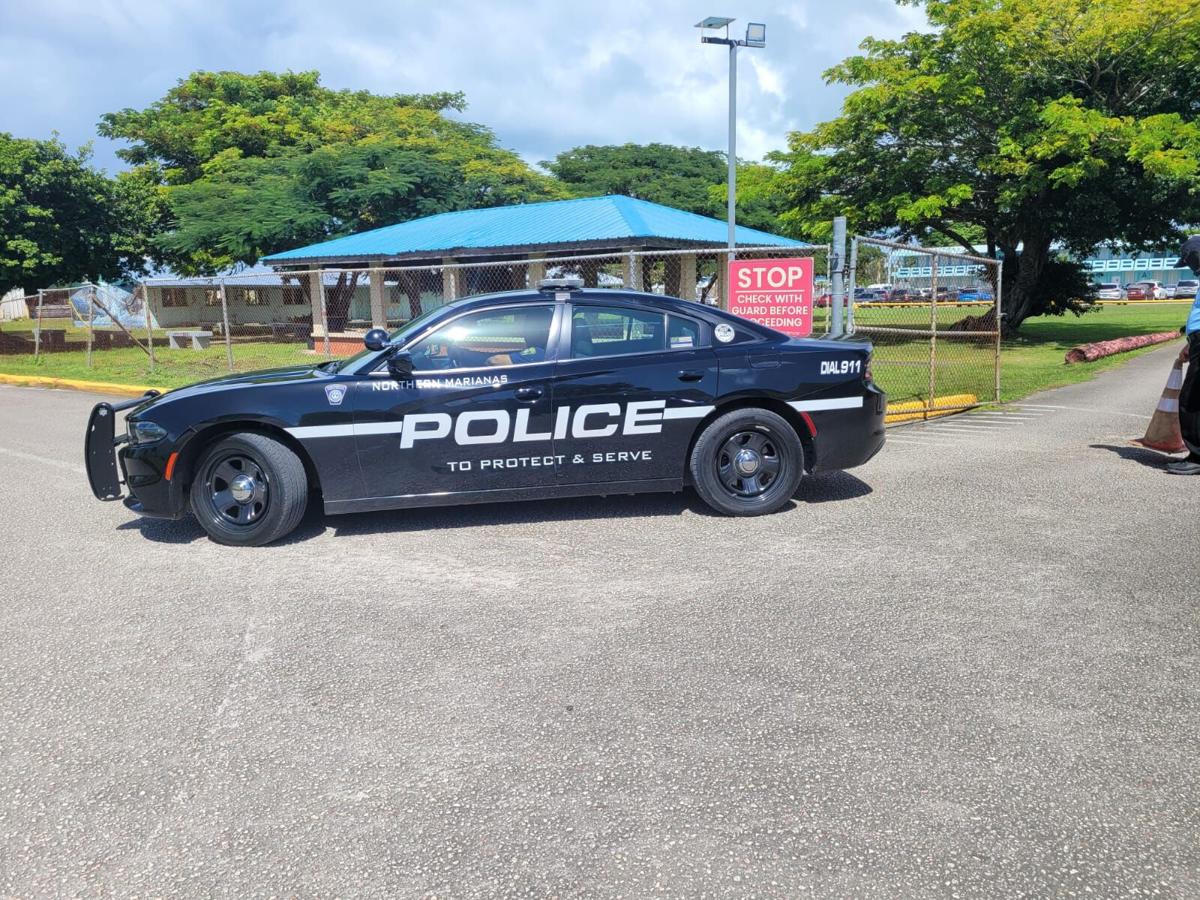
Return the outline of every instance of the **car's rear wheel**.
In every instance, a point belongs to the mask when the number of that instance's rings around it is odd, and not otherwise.
[[[778,414],[759,408],[743,408],[719,417],[707,426],[696,442],[689,463],[694,486],[701,497],[712,509],[728,515],[745,516],[768,514],[783,507],[795,492],[803,475],[804,459],[803,447],[793,427]]]
[[[214,541],[227,545],[260,546],[278,539],[294,530],[302,518],[307,505],[308,485],[303,463],[289,447],[267,436],[251,433],[239,433],[222,438],[206,450],[196,468],[190,491],[192,513]]]

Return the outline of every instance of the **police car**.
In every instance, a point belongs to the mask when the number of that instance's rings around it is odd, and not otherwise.
[[[366,333],[363,351],[347,359],[225,377],[120,403],[95,406],[85,438],[87,471],[94,494],[101,500],[119,500],[145,516],[178,518],[190,511],[215,542],[237,545],[264,545],[293,531],[313,498],[330,514],[437,505],[694,489],[712,509],[732,516],[767,514],[785,505],[806,473],[854,467],[868,461],[883,445],[885,396],[871,381],[871,345],[854,341],[795,340],[758,324],[695,302],[627,291],[583,289],[571,280],[548,281],[533,291],[474,296],[425,313],[390,335],[379,328]],[[125,433],[116,435],[117,413],[126,410]]]

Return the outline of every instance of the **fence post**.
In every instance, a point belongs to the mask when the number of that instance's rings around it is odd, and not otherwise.
[[[94,288],[89,288],[87,331],[86,360],[87,369],[91,369],[93,365],[92,358],[93,347],[95,295]]]
[[[144,313],[147,335],[147,343],[150,367],[150,373],[154,374],[156,361],[153,340],[153,331],[152,326],[153,322],[150,304],[149,286],[143,282],[142,288],[143,294]]]
[[[832,315],[830,329],[830,337],[839,337],[844,334],[843,315],[843,306],[845,299],[844,281],[842,272],[845,264],[846,248],[846,217],[838,216],[833,219],[833,244],[830,265],[830,276],[831,292],[830,303]]]
[[[994,398],[995,402],[999,402],[1001,397],[1001,383],[1002,315],[1002,284],[1003,258],[998,263],[996,268],[995,297],[995,358],[994,362],[995,374]]]
[[[227,366],[230,373],[234,372],[234,366],[228,312],[225,281],[223,277],[219,282],[219,291],[222,313],[222,324],[227,356]]]
[[[847,334],[854,334],[855,330],[854,323],[854,315],[856,292],[856,276],[858,252],[858,236],[851,239],[849,262],[849,278],[846,322],[845,327]]]
[[[937,297],[938,263],[936,254],[931,254],[931,263],[930,334],[929,376],[927,410],[932,410],[934,406],[936,379],[937,312]]]
[[[44,303],[44,290],[38,289],[38,302],[35,332],[35,361],[39,358],[42,328],[42,310]]]

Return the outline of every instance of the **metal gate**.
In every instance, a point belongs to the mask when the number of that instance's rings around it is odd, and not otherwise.
[[[948,248],[930,248],[866,237],[853,238],[849,256],[846,316],[846,331],[870,338],[875,346],[875,379],[889,395],[889,421],[920,418],[1000,400],[1000,327],[1002,262]]]

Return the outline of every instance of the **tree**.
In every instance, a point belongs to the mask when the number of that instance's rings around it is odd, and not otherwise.
[[[726,180],[725,156],[720,152],[655,143],[643,145],[628,143],[608,146],[588,145],[566,151],[541,164],[578,196],[593,196],[617,194],[671,206],[704,215],[711,215],[715,209],[710,189]]]
[[[775,164],[739,162],[737,168],[737,195],[736,224],[775,233],[790,233],[787,225],[781,217],[787,210],[785,200],[778,183],[784,173]],[[710,196],[714,211],[709,214],[725,219],[728,193],[727,176],[723,176],[720,184],[710,187]]]
[[[321,87],[317,73],[201,73],[194,73],[145,110],[125,110],[102,117],[100,133],[133,142],[118,153],[135,167],[125,183],[129,194],[142,198],[140,239],[150,257],[183,272],[213,272],[288,248],[444,211],[555,198],[565,194],[551,179],[534,171],[514,153],[499,147],[492,132],[482,126],[449,118],[444,112],[465,108],[461,93],[383,96]]]
[[[43,141],[17,138],[7,133],[0,133],[0,295],[17,286],[30,291],[41,286],[117,277],[122,271],[121,253],[117,246],[118,216],[112,182],[88,164],[90,150],[86,147],[73,154],[57,139]]]
[[[1144,247],[1168,248],[1179,238],[1181,223],[1200,221],[1200,129],[1194,97],[1200,78],[1200,6],[1193,0],[923,0],[932,32],[908,34],[897,40],[865,39],[863,51],[825,73],[828,81],[853,86],[838,118],[789,137],[789,151],[771,157],[786,168],[778,185],[790,208],[784,217],[792,229],[811,229],[834,214],[846,214],[858,230],[886,230],[907,237],[935,236],[968,248],[980,236],[990,255],[1004,257],[1006,327],[1015,329],[1027,316],[1075,307],[1071,294],[1082,292],[1083,273],[1065,255],[1083,255],[1106,240]]]
[[[577,196],[624,195],[670,206],[702,215],[725,218],[727,186],[727,156],[722,152],[654,143],[643,145],[629,143],[622,145],[586,145],[561,153],[553,160],[541,164]],[[771,231],[778,230],[779,193],[765,191],[764,186],[778,174],[774,166],[738,161],[738,224]]]

